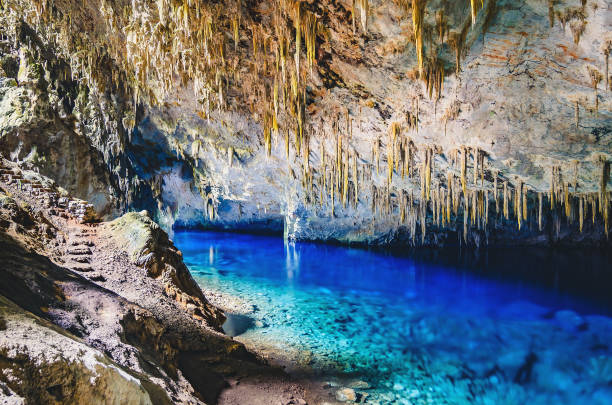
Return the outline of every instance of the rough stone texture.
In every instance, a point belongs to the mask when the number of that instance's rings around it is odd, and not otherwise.
[[[179,9],[161,1],[158,5],[138,1],[129,9],[119,0],[75,8],[66,3],[66,12],[75,22],[66,29],[64,16],[35,2],[9,2],[6,22],[21,12],[30,30],[7,30],[21,47],[7,50],[6,74],[13,72],[16,55],[21,59],[19,77],[32,77],[26,62],[29,54],[48,77],[55,73],[44,65],[49,52],[65,62],[66,71],[84,80],[77,93],[88,95],[81,110],[76,93],[64,98],[77,104],[75,118],[82,133],[103,157],[116,196],[122,205],[146,210],[168,230],[174,225],[285,231],[286,237],[377,244],[393,242],[434,245],[453,243],[498,244],[605,243],[604,210],[598,209],[597,220],[580,235],[577,222],[579,200],[593,197],[609,183],[602,162],[611,161],[611,87],[605,77],[605,51],[610,44],[610,0],[544,2],[539,0],[487,0],[473,18],[468,2],[418,1],[423,7],[424,72],[420,74],[416,56],[413,2],[373,0],[366,2],[330,1],[301,1],[302,16],[317,16],[320,24],[311,69],[303,49],[299,54],[297,97],[290,103],[280,102],[279,132],[271,131],[271,157],[266,152],[274,82],[280,80],[282,90],[292,93],[290,74],[294,71],[295,2],[201,4]],[[443,227],[433,217],[434,205],[420,194],[426,154],[431,153],[431,192],[451,191],[446,179],[449,172],[458,186],[462,148],[467,148],[467,194],[458,200],[473,201],[487,190],[489,212],[494,216],[485,227],[470,218],[463,227],[463,208]],[[328,173],[335,158],[337,132],[343,139],[341,166],[350,169],[355,161],[360,181],[357,204],[342,205],[337,191],[333,209],[328,187],[321,201],[324,148]],[[389,188],[387,169],[390,128],[399,123],[401,142],[413,144],[415,176],[407,180],[396,170]],[[498,194],[507,180],[511,192],[525,188],[528,219],[518,233],[515,214],[504,220],[492,201],[494,177],[498,177]],[[171,43],[192,46],[179,24],[202,29],[195,19],[200,6],[211,21],[211,35],[199,49],[174,48]],[[537,225],[537,192],[547,192],[554,182],[558,200],[569,189],[568,203],[561,201],[551,211],[545,194],[542,232]],[[285,80],[278,79],[274,49],[278,44],[277,28],[289,42]],[[303,110],[304,142],[296,142],[297,109]],[[401,199],[416,196],[404,221],[400,221]],[[431,68],[431,78],[444,71],[443,87],[437,95],[436,80],[423,81]],[[438,12],[444,11],[448,32],[439,39]],[[485,169],[480,180],[473,163],[475,154],[481,157]],[[235,44],[231,18],[241,15]],[[55,45],[45,31],[64,31]],[[379,214],[387,196],[391,213]],[[601,79],[594,87],[590,72],[599,72]],[[289,158],[285,157],[285,135],[289,131]],[[564,206],[570,206],[570,225],[566,224]],[[349,197],[356,181],[348,175]],[[94,51],[81,45],[85,43],[101,45]],[[30,38],[39,38],[39,44],[25,46]],[[457,65],[454,42],[461,44]],[[372,151],[378,144],[380,164]],[[372,214],[373,201],[377,201],[378,214]],[[362,14],[362,4],[367,2],[369,11]],[[602,203],[609,208],[609,192]],[[145,44],[138,38],[152,39]]]
[[[209,305],[201,290],[191,276],[183,261],[180,251],[174,247],[167,234],[149,217],[147,212],[129,213],[109,223],[103,228],[102,233],[110,236],[116,244],[117,248],[126,252],[130,258],[131,262],[146,269],[149,276],[163,282],[165,295],[173,298],[188,310],[194,317],[206,320],[209,324],[219,329],[224,320],[222,313],[217,309]]]
[[[149,393],[146,387],[152,385],[151,381],[141,382],[142,377],[125,371],[101,352],[86,345],[70,334],[47,321],[25,311],[3,297],[0,297],[0,310],[6,326],[0,332],[0,380],[7,390],[0,390],[0,403],[76,404],[91,403],[108,404],[121,403],[137,405],[145,405],[154,403],[151,398],[160,395],[155,391]],[[155,399],[170,404],[169,397]]]
[[[84,224],[67,208],[75,201],[69,196],[57,198],[59,189],[52,181],[32,171],[21,170],[17,164],[0,160],[0,266],[0,380],[7,388],[0,387],[0,397],[20,397],[35,403],[92,403],[105,394],[109,401],[120,396],[130,403],[215,403],[222,392],[233,389],[228,382],[251,378],[265,378],[269,383],[268,389],[250,393],[256,398],[281,398],[291,382],[281,371],[266,366],[240,344],[218,332],[224,319],[220,311],[209,303],[191,277],[178,252],[166,235],[145,213],[131,213],[110,223]],[[38,318],[45,321],[22,346],[16,334],[25,333]],[[226,392],[220,403],[230,403],[245,392]],[[75,360],[82,345],[88,349],[80,362]],[[4,309],[9,303],[19,314],[30,313],[13,317],[13,312]],[[99,386],[85,383],[95,376],[100,382]],[[40,357],[40,351],[48,352],[48,357]],[[96,359],[101,352],[107,357]]]

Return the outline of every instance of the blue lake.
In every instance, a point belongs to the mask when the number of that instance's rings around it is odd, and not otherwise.
[[[327,383],[331,394],[344,387],[353,387],[360,401],[379,404],[458,403],[522,404],[527,403],[612,403],[612,325],[609,286],[606,279],[598,283],[588,280],[609,262],[604,258],[594,262],[579,257],[575,265],[561,259],[570,269],[556,269],[561,265],[546,257],[532,258],[522,251],[507,252],[490,258],[480,270],[468,269],[445,260],[415,260],[405,256],[313,243],[285,243],[282,238],[228,233],[181,231],[176,233],[174,239],[194,277],[214,302],[232,312],[248,316],[248,322],[240,322],[237,339],[271,358],[285,360],[296,373],[311,373]],[[574,276],[582,270],[584,277]]]

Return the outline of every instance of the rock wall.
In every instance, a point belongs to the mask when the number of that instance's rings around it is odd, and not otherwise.
[[[183,263],[181,254],[160,228],[144,213],[129,213],[111,222],[100,222],[79,215],[81,201],[67,195],[50,179],[7,160],[0,160],[0,283],[0,403],[113,403],[158,404],[181,403],[189,404],[216,403],[221,391],[231,390],[228,382],[247,377],[274,378],[275,396],[285,393],[288,383],[282,372],[268,367],[242,345],[219,332],[225,318],[221,311],[209,303]],[[265,398],[266,392],[261,392],[257,400]]]

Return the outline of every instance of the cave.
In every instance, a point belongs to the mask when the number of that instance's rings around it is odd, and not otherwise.
[[[0,0],[0,404],[238,404],[251,405],[612,403],[612,244],[610,233],[612,138],[612,0]]]

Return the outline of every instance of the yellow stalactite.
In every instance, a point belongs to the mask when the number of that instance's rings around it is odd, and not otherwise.
[[[465,147],[462,147],[461,152],[461,183],[462,189],[464,196],[465,199],[466,197],[466,186],[467,188],[466,179],[466,165],[467,155],[466,157],[467,152]]]
[[[417,60],[419,71],[421,78],[423,75],[423,63],[424,65],[423,56],[423,28],[424,6],[424,0],[412,0],[412,10],[413,26],[415,41],[416,50],[417,56]]]

